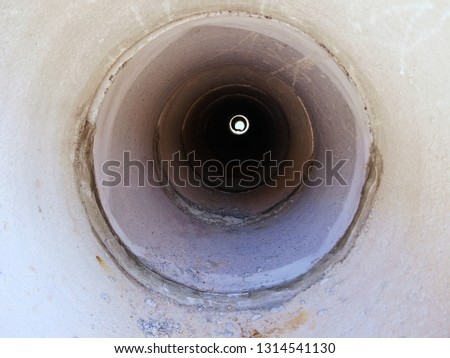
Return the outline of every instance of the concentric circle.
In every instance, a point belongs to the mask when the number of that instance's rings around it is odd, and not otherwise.
[[[277,21],[243,14],[237,15],[207,14],[175,22],[153,34],[129,51],[127,60],[111,75],[107,90],[98,96],[92,151],[95,184],[99,206],[113,236],[103,240],[121,266],[141,283],[184,301],[183,297],[194,297],[223,302],[245,297],[269,301],[280,297],[278,289],[306,279],[306,275],[344,238],[355,221],[370,166],[371,135],[363,101],[346,74],[325,49],[296,29]]]

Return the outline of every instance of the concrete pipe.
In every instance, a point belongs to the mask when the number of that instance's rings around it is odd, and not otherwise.
[[[42,1],[31,4],[12,2],[1,11],[2,40],[1,93],[3,134],[2,217],[0,274],[1,336],[123,337],[449,336],[449,243],[447,230],[449,197],[448,130],[450,109],[448,101],[450,66],[446,62],[450,9],[439,2],[348,2],[340,4],[310,1],[293,2],[237,1],[142,2],[63,4]]]

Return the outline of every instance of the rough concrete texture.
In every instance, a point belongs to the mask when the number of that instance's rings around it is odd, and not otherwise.
[[[189,336],[450,336],[450,250],[448,209],[450,200],[450,104],[450,69],[448,39],[450,35],[450,6],[443,1],[321,1],[169,1],[165,2],[127,1],[112,3],[108,1],[64,2],[41,1],[37,2],[5,1],[0,12],[0,76],[1,140],[0,261],[0,336],[91,336],[100,337]],[[178,18],[196,13],[223,9],[264,14],[295,25],[330,49],[346,68],[362,93],[370,111],[375,140],[383,159],[384,168],[380,186],[367,223],[347,258],[327,272],[322,280],[283,305],[262,310],[237,311],[230,307],[222,311],[213,311],[200,306],[182,306],[156,293],[145,291],[122,274],[93,234],[77,191],[72,164],[77,127],[100,81],[120,55],[135,42],[159,26]]]

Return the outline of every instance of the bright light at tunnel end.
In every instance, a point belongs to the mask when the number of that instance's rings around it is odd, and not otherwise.
[[[229,122],[229,127],[231,132],[236,135],[240,135],[244,134],[249,130],[250,124],[248,119],[243,115],[238,114],[232,117]]]

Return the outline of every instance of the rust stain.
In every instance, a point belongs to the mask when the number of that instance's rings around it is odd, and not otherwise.
[[[300,314],[291,320],[290,320],[286,326],[287,329],[295,329],[306,323],[309,317],[308,312],[304,311],[301,311]]]
[[[41,181],[38,179],[36,179],[34,185],[36,189],[40,189],[42,185]]]
[[[304,311],[300,311],[300,313],[298,314],[292,319],[287,322],[284,327],[280,328],[274,328],[267,331],[266,335],[279,334],[294,330],[301,326],[301,325],[305,324],[309,317],[308,312]]]
[[[251,338],[267,338],[275,336],[279,336],[284,333],[294,330],[303,325],[307,322],[309,316],[308,312],[302,310],[300,313],[296,314],[295,317],[290,320],[282,327],[277,327],[270,329],[265,332],[261,333],[255,329],[251,329],[249,332]]]
[[[255,329],[251,329],[249,333],[250,333],[250,338],[263,338],[263,337],[260,332]]]
[[[103,269],[109,273],[110,271],[110,270],[108,266],[100,256],[96,256],[96,258],[99,264]]]

